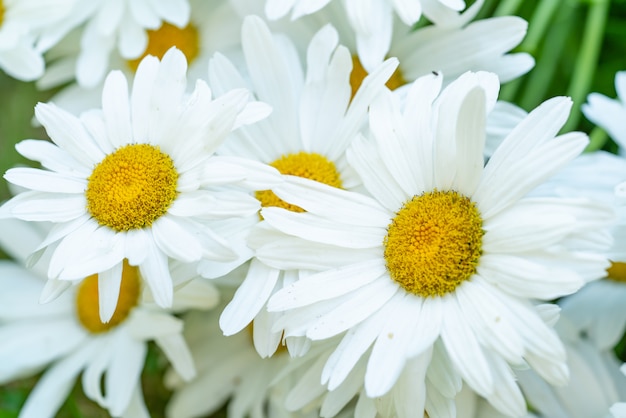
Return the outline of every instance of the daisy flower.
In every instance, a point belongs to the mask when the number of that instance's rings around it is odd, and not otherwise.
[[[142,283],[138,269],[124,262],[120,293],[120,301],[110,321],[105,324],[99,318],[98,275],[89,276],[48,304],[38,304],[37,299],[47,280],[13,261],[1,260],[0,265],[0,336],[5,342],[0,348],[0,383],[4,384],[15,379],[31,376],[46,369],[27,399],[20,413],[21,418],[36,418],[53,417],[68,396],[81,372],[83,392],[114,416],[149,417],[142,396],[140,377],[146,355],[148,341],[154,341],[162,350],[175,369],[186,379],[194,378],[195,372],[192,357],[182,336],[183,322],[142,298]],[[2,229],[15,235],[1,237],[3,247],[21,260],[28,255],[22,250],[34,248],[40,242],[31,240],[41,234],[31,224],[16,220],[1,220]],[[177,293],[177,304],[181,309],[198,308],[208,309],[217,303],[218,292],[205,280],[189,282],[188,287]]]
[[[400,1],[378,0],[344,0],[343,5],[343,11],[355,35],[358,54],[365,67],[371,70],[381,63],[388,54],[394,28],[400,25],[407,32],[420,18],[423,14],[436,24],[444,24],[455,17],[457,13],[465,8],[465,0],[408,0]],[[268,0],[265,4],[265,14],[271,20],[281,19],[291,11],[291,19],[295,20],[317,12],[329,4],[331,0],[316,1],[306,0],[290,1]]]
[[[310,178],[337,187],[354,188],[358,183],[347,167],[345,151],[357,131],[366,120],[368,106],[395,68],[394,59],[387,62],[369,77],[351,101],[349,78],[351,67],[350,55],[346,48],[338,45],[337,33],[332,26],[325,26],[312,39],[307,52],[307,65],[305,70],[293,45],[285,38],[274,36],[259,17],[249,16],[244,21],[242,29],[242,45],[252,90],[257,99],[272,106],[272,114],[266,119],[233,132],[231,137],[217,152],[223,155],[240,156],[272,165],[282,173]],[[232,335],[240,331],[256,318],[255,344],[263,357],[271,355],[279,344],[281,332],[268,332],[275,315],[268,315],[264,308],[267,300],[274,291],[297,277],[298,271],[282,272],[253,259],[247,277],[222,315],[220,323],[225,334]],[[209,72],[210,83],[217,94],[249,85],[232,63],[219,53],[210,63]],[[281,206],[299,210],[279,200],[270,190],[256,193],[263,206]],[[263,341],[258,339],[267,334]]]
[[[599,349],[589,340],[581,335],[572,320],[562,313],[555,327],[566,348],[568,365],[570,372],[570,379],[567,385],[562,387],[554,387],[547,384],[532,370],[517,371],[519,382],[527,402],[537,415],[548,418],[573,418],[606,417],[611,406],[620,399],[626,399],[626,377],[619,373],[619,362],[612,350]]]
[[[139,63],[144,56],[153,55],[160,59],[171,47],[175,47],[183,52],[189,65],[188,80],[206,79],[208,62],[211,55],[218,50],[231,56],[240,56],[240,34],[241,18],[235,12],[227,1],[211,2],[200,0],[189,0],[190,13],[189,22],[181,26],[164,20],[159,26],[146,30],[146,39],[143,48],[131,57],[123,55],[117,50],[111,52],[107,65],[97,71],[122,70],[130,81],[133,77]],[[94,106],[101,100],[102,76],[98,76],[98,81],[93,83],[75,82],[75,72],[80,50],[80,31],[74,31],[69,35],[56,47],[49,51],[46,57],[50,63],[45,75],[37,82],[38,88],[47,89],[71,82],[51,99],[54,103],[77,114],[84,110]]]
[[[1,208],[0,216],[33,221],[51,221],[56,225],[36,250],[52,252],[47,277],[62,280],[76,280],[99,272],[100,313],[102,320],[107,321],[115,310],[125,258],[132,267],[137,265],[157,304],[163,307],[171,307],[173,290],[168,260],[177,260],[184,263],[199,262],[204,258],[217,262],[242,264],[250,255],[240,256],[236,250],[246,245],[229,239],[230,229],[240,230],[239,220],[246,225],[258,220],[259,203],[246,189],[265,188],[280,181],[280,174],[271,167],[237,158],[219,157],[212,154],[234,127],[251,122],[267,114],[266,106],[256,103],[248,104],[249,93],[244,90],[231,91],[214,100],[206,83],[198,81],[192,95],[186,96],[186,61],[180,50],[172,49],[160,61],[154,57],[146,57],[139,66],[130,97],[125,77],[117,70],[108,75],[103,92],[102,109],[93,110],[76,117],[52,104],[38,104],[34,110],[37,118],[54,142],[27,140],[16,145],[19,153],[42,164],[43,168],[17,168],[6,171],[5,178],[10,182],[30,190],[17,195]]]
[[[365,394],[374,398],[388,393],[410,360],[432,349],[449,360],[449,367],[433,372],[442,375],[447,369],[500,410],[512,416],[524,414],[525,404],[510,368],[529,365],[552,384],[564,384],[567,380],[566,353],[554,330],[543,322],[531,300],[549,300],[577,291],[585,282],[601,277],[608,264],[601,252],[610,246],[610,237],[604,230],[615,217],[609,207],[583,199],[531,198],[525,195],[585,149],[588,139],[582,132],[556,136],[568,116],[572,100],[560,97],[549,100],[529,114],[507,137],[484,166],[485,117],[496,101],[499,85],[494,73],[467,73],[440,92],[443,77],[435,74],[418,79],[410,88],[403,111],[392,92],[381,93],[369,108],[371,138],[358,137],[348,151],[348,159],[372,197],[295,177],[271,190],[280,198],[305,210],[302,214],[275,207],[264,207],[261,213],[265,220],[249,239],[259,261],[278,269],[304,268],[318,271],[279,290],[268,302],[269,312],[294,311],[299,315],[283,315],[276,324],[288,336],[293,334],[319,340],[348,332],[326,364],[321,380],[333,391],[370,347],[364,379]]]
[[[188,0],[95,0],[91,1],[75,1],[71,13],[56,25],[55,31],[50,31],[38,40],[38,48],[48,50],[74,29],[80,27],[80,51],[75,62],[75,78],[81,86],[92,87],[99,83],[108,72],[111,52],[117,50],[121,56],[127,59],[134,59],[140,57],[148,44],[148,30],[154,30],[166,24],[185,29],[189,22],[190,8]]]
[[[43,74],[45,65],[41,49],[35,46],[38,37],[42,37],[64,18],[68,15],[74,2],[73,0],[0,0],[0,68],[12,77],[25,81],[31,81],[39,78]]]
[[[288,367],[292,360],[283,346],[272,358],[261,358],[256,351],[251,337],[255,331],[252,325],[236,335],[225,337],[219,326],[218,319],[225,302],[211,311],[192,311],[184,316],[185,328],[184,335],[189,345],[197,371],[196,377],[190,381],[185,381],[175,369],[168,370],[165,376],[165,386],[175,391],[166,408],[166,416],[174,418],[187,418],[211,415],[228,402],[227,415],[233,418],[253,417],[308,418],[319,417],[319,410],[310,407],[308,413],[299,413],[295,411],[287,411],[284,406],[285,396],[298,381],[299,375]],[[220,295],[228,297],[231,289],[220,287]],[[232,272],[237,275],[245,271]]]
[[[610,350],[619,342],[626,330],[626,312],[623,308],[623,302],[626,298],[626,212],[615,192],[617,186],[626,180],[626,158],[602,151],[584,154],[576,158],[548,181],[531,192],[535,196],[543,196],[558,195],[564,197],[584,197],[614,207],[619,216],[618,221],[610,230],[614,243],[605,254],[611,263],[602,280],[590,282],[577,292],[559,301],[564,313],[576,328],[601,350]]]
[[[626,132],[623,121],[626,117],[626,71],[616,72],[614,84],[617,94],[617,99],[612,99],[599,93],[591,93],[587,99],[587,103],[583,104],[581,109],[584,115],[591,121],[605,130],[609,135],[622,149],[626,149]]]

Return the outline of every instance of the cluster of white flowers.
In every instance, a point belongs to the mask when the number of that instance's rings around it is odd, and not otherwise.
[[[560,133],[573,105],[568,97],[551,98],[527,114],[511,104],[498,101],[500,85],[530,71],[535,62],[528,53],[510,53],[525,37],[527,22],[513,15],[475,20],[483,1],[443,0],[212,0],[0,0],[0,67],[11,76],[58,89],[51,101],[34,106],[35,117],[52,141],[27,139],[16,144],[17,153],[39,165],[10,168],[4,175],[15,195],[0,206],[0,246],[13,260],[0,260],[0,384],[43,372],[20,412],[20,418],[54,417],[80,376],[83,393],[115,417],[151,417],[143,397],[140,379],[150,340],[170,363],[163,383],[174,392],[164,412],[171,418],[201,417],[227,406],[228,417],[523,417],[625,417],[626,381],[613,350],[626,331],[626,159],[606,152],[582,154],[590,139],[582,132]],[[582,110],[625,148],[626,72],[616,76],[617,101],[593,94]]]

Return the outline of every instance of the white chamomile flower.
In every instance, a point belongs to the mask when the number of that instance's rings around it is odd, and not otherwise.
[[[43,74],[45,66],[42,50],[37,48],[35,44],[38,38],[42,36],[69,13],[75,0],[0,0],[0,68],[12,77],[25,81],[35,80]]]
[[[592,93],[588,96],[587,101],[582,107],[582,111],[588,119],[605,130],[613,140],[615,140],[622,150],[626,148],[626,129],[624,129],[624,121],[626,118],[626,71],[616,72],[615,79],[615,87],[617,94],[617,99],[612,99],[599,93]]]
[[[337,187],[352,188],[358,183],[348,169],[344,151],[366,120],[368,107],[396,67],[393,59],[385,63],[366,80],[357,94],[351,100],[351,88],[348,80],[351,67],[350,55],[346,48],[338,45],[337,33],[332,26],[325,26],[313,38],[307,51],[307,65],[305,71],[293,46],[282,38],[273,36],[263,21],[259,17],[251,16],[245,19],[242,31],[242,43],[252,90],[258,99],[272,106],[272,114],[266,119],[233,132],[231,138],[219,149],[217,153],[244,157],[272,165],[282,173],[306,177]],[[283,272],[267,266],[257,260],[253,260],[247,277],[222,315],[220,322],[225,335],[236,334],[257,317],[255,341],[260,354],[264,357],[272,354],[280,342],[281,332],[270,333],[269,328],[277,315],[268,315],[264,305],[274,290],[297,278],[297,271]],[[248,85],[232,63],[223,56],[218,55],[211,61],[209,75],[211,84],[217,93]],[[256,193],[263,206],[281,206],[299,210],[281,201],[270,190]],[[259,338],[266,328],[268,335],[262,342]]]
[[[38,47],[46,50],[57,44],[60,40],[74,29],[80,27],[80,51],[77,58],[73,63],[76,79],[81,86],[92,87],[99,83],[108,72],[111,52],[117,50],[121,56],[127,59],[139,58],[145,50],[148,43],[148,30],[159,29],[164,23],[182,28],[189,24],[190,12],[189,0],[92,0],[90,1],[75,1],[73,9],[67,17],[57,24],[54,32],[50,31],[38,40]]]
[[[6,171],[5,178],[10,182],[30,190],[17,195],[1,208],[1,216],[33,221],[48,221],[56,224],[38,249],[52,252],[48,275],[50,279],[75,280],[100,272],[100,314],[104,322],[110,318],[116,305],[124,258],[133,266],[138,266],[157,304],[163,307],[171,307],[173,286],[168,264],[169,259],[186,263],[199,262],[203,259],[224,263],[243,263],[251,254],[240,254],[238,249],[246,246],[243,240],[231,240],[230,231],[258,221],[259,202],[244,188],[261,189],[280,181],[279,172],[265,165],[241,159],[212,155],[234,127],[254,121],[268,113],[265,105],[248,103],[249,93],[242,89],[229,92],[214,100],[206,83],[198,81],[192,95],[186,96],[186,61],[180,50],[172,49],[160,60],[147,56],[140,65],[129,96],[127,82],[120,72],[112,72],[107,78],[103,92],[102,109],[91,110],[76,117],[52,104],[38,104],[35,110],[37,119],[46,129],[53,142],[34,140],[21,141],[16,147],[21,154],[42,164],[43,168],[17,168]]]
[[[147,40],[142,50],[131,57],[121,55],[119,51],[111,52],[107,67],[100,70],[122,70],[130,81],[133,77],[139,63],[146,55],[153,55],[160,59],[170,48],[175,47],[185,54],[189,67],[187,75],[189,80],[206,79],[209,58],[216,50],[235,56],[240,54],[240,35],[241,17],[235,12],[227,1],[212,2],[201,0],[188,0],[191,11],[188,23],[184,25],[178,25],[164,20],[160,26],[146,30]],[[44,89],[56,87],[62,84],[71,83],[60,90],[51,100],[58,105],[77,114],[99,103],[103,78],[99,76],[99,82],[86,85],[79,81],[74,83],[76,62],[80,49],[80,33],[73,33],[45,56],[51,62],[45,74],[37,83],[38,87]]]
[[[0,346],[0,384],[36,374],[47,368],[33,389],[20,412],[22,418],[38,418],[53,417],[68,396],[81,372],[83,392],[114,416],[141,417],[150,416],[143,401],[140,380],[149,341],[154,341],[163,351],[175,369],[187,380],[195,376],[193,360],[182,334],[183,322],[170,313],[143,301],[140,274],[137,268],[124,263],[118,307],[110,320],[106,325],[99,320],[98,275],[86,278],[48,304],[38,304],[37,300],[46,282],[45,278],[9,260],[1,260],[0,265],[0,337],[6,342]],[[1,220],[3,231],[15,234],[10,237],[3,234],[1,239],[4,249],[22,259],[28,255],[22,250],[34,248],[40,240],[31,241],[39,235],[33,224],[15,220]],[[184,291],[177,293],[177,305],[183,309],[191,307],[209,309],[217,303],[218,295],[216,289],[203,280],[191,282]]]
[[[287,410],[284,405],[287,393],[299,381],[297,371],[290,370],[288,366],[292,360],[283,346],[272,358],[261,358],[256,351],[251,337],[255,331],[252,325],[234,336],[224,336],[218,324],[219,315],[225,304],[223,303],[215,309],[207,312],[197,311],[190,312],[184,317],[185,325],[184,333],[197,369],[197,375],[193,380],[187,381],[174,369],[169,369],[165,376],[165,385],[175,391],[166,408],[166,416],[173,418],[187,418],[211,415],[228,402],[227,413],[229,417],[308,418],[319,417],[319,410],[310,407],[308,413]],[[226,303],[231,289],[220,288],[220,294],[227,297]],[[236,276],[244,271],[235,271]]]
[[[356,37],[356,47],[360,58],[367,68],[372,69],[381,63],[388,54],[395,25],[400,25],[407,31],[418,21],[423,14],[435,23],[444,24],[457,15],[457,13],[465,8],[465,0],[460,0],[343,0],[343,11]],[[265,14],[271,20],[281,19],[291,11],[291,19],[295,20],[319,11],[329,4],[332,0],[294,0],[290,1],[274,0],[268,0],[265,4]]]
[[[548,418],[574,418],[607,417],[611,406],[619,400],[626,399],[626,377],[619,372],[620,363],[612,350],[604,350],[597,347],[589,340],[578,332],[577,327],[563,311],[555,327],[565,346],[567,354],[567,362],[570,372],[570,378],[568,384],[562,387],[550,386],[544,381],[532,370],[517,371],[518,380],[527,402],[538,416]]]
[[[611,262],[604,279],[588,283],[576,293],[564,298],[559,302],[565,314],[580,333],[584,333],[600,350],[610,350],[620,341],[626,329],[626,310],[622,308],[626,296],[626,207],[622,207],[619,200],[615,195],[616,186],[626,180],[626,158],[602,151],[583,154],[572,161],[548,181],[532,192],[533,196],[545,196],[558,195],[564,197],[584,197],[614,207],[619,215],[618,222],[609,230],[614,239],[612,247],[607,250],[606,255]]]
[[[504,140],[484,166],[485,116],[494,105],[499,87],[496,75],[488,73],[467,73],[441,91],[442,76],[424,76],[411,85],[403,111],[392,92],[381,93],[370,107],[371,138],[359,137],[348,151],[348,159],[372,197],[295,177],[272,189],[278,197],[305,210],[304,214],[266,206],[261,213],[264,219],[249,240],[261,262],[276,268],[318,270],[275,293],[267,304],[269,312],[290,311],[275,323],[287,336],[305,336],[315,341],[348,332],[326,364],[321,380],[332,391],[343,381],[354,365],[371,346],[364,382],[366,395],[376,398],[388,392],[402,373],[408,360],[434,350],[452,365],[446,368],[505,414],[523,415],[526,405],[510,368],[530,366],[551,383],[563,384],[568,380],[564,349],[553,329],[544,323],[531,300],[549,300],[577,291],[585,282],[601,277],[609,263],[602,254],[612,241],[605,230],[615,215],[609,207],[583,199],[526,197],[529,192],[581,152],[589,141],[583,133],[557,134],[567,118],[572,100],[561,97],[547,101],[528,115]],[[424,397],[413,408],[423,410]],[[440,390],[441,398],[450,398],[451,393]]]

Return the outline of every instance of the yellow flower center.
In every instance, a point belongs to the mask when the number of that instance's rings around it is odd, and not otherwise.
[[[190,24],[183,28],[179,28],[168,23],[164,22],[160,28],[155,30],[148,30],[148,44],[146,49],[142,55],[136,59],[128,61],[128,66],[135,72],[141,60],[148,55],[152,55],[161,59],[166,52],[172,47],[177,47],[185,56],[189,65],[196,58],[199,52],[199,36],[197,28],[194,25]]]
[[[87,209],[100,225],[107,226],[119,232],[139,228],[149,227],[157,219],[165,213],[177,195],[177,184],[178,174],[170,157],[162,152],[159,148],[148,144],[129,144],[108,155],[96,166],[89,177],[86,191]]]
[[[391,278],[402,286],[406,291],[422,297],[442,296],[455,290],[457,286],[474,274],[481,254],[482,238],[483,234],[481,217],[474,203],[468,198],[454,191],[443,192],[435,190],[412,198],[403,205],[388,227],[388,232],[384,240],[384,255]]]
[[[0,0],[0,27],[2,24],[4,19],[5,9],[4,4],[2,0]]]
[[[626,263],[620,262],[612,262],[610,267],[607,270],[607,278],[611,279],[611,280],[619,282],[626,283]]]
[[[292,175],[317,181],[334,187],[341,188],[342,184],[339,173],[336,168],[334,163],[321,155],[316,153],[298,152],[300,153],[284,155],[270,164],[281,173],[287,175]],[[287,203],[274,194],[271,190],[257,191],[256,196],[263,207],[281,207],[296,212],[303,212],[304,210],[298,206]]]
[[[353,67],[352,71],[350,75],[350,84],[352,88],[352,99],[368,74],[362,65],[357,55],[352,56]],[[390,90],[394,90],[399,87],[407,83],[399,67],[398,67],[387,82],[386,85]]]
[[[140,279],[137,267],[131,266],[124,260],[119,297],[115,311],[111,319],[108,323],[102,323],[100,319],[99,310],[98,275],[92,275],[84,279],[79,286],[76,302],[77,314],[79,320],[83,327],[92,333],[100,333],[105,332],[115,327],[125,321],[131,311],[138,303],[140,292]]]

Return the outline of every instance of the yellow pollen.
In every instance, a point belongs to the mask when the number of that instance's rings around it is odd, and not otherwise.
[[[362,65],[357,55],[352,56],[353,67],[352,71],[350,75],[350,83],[352,90],[352,98],[354,97],[357,91],[361,85],[363,81],[368,74]],[[407,83],[399,67],[398,67],[387,82],[386,85],[390,90],[394,90],[399,87]]]
[[[197,28],[192,23],[182,29],[168,23],[164,22],[160,28],[155,30],[148,30],[148,44],[145,51],[139,58],[128,61],[128,66],[135,72],[141,60],[148,55],[152,55],[161,59],[166,52],[172,47],[177,47],[185,56],[189,65],[196,58],[199,52],[199,36]]]
[[[102,323],[100,319],[99,310],[98,275],[92,275],[84,279],[79,286],[76,303],[78,319],[85,329],[92,333],[100,333],[105,332],[115,327],[125,321],[131,311],[138,303],[140,292],[140,280],[137,267],[131,266],[124,260],[119,297],[115,311],[111,319],[108,323]]]
[[[4,16],[5,12],[4,2],[1,0],[0,1],[0,24],[1,26],[4,20]]]
[[[434,190],[413,198],[405,203],[390,223],[384,242],[384,255],[391,278],[402,286],[406,291],[422,297],[442,296],[455,290],[457,286],[474,275],[481,253],[483,231],[481,217],[474,203],[468,198],[454,191],[440,191]]]
[[[292,175],[317,181],[334,187],[341,188],[342,184],[339,173],[336,168],[334,163],[321,155],[316,153],[298,152],[300,153],[284,155],[270,164],[281,173],[287,175]],[[303,212],[304,210],[298,206],[287,203],[274,194],[271,190],[256,191],[256,196],[263,207],[281,207],[296,212]]]
[[[89,177],[86,191],[87,209],[100,225],[107,226],[119,232],[151,226],[153,222],[165,213],[177,195],[177,184],[178,174],[170,157],[162,152],[159,148],[148,144],[129,144],[118,149],[98,163]]]
[[[610,267],[607,270],[607,278],[619,282],[626,283],[626,263],[620,262],[612,262]]]

